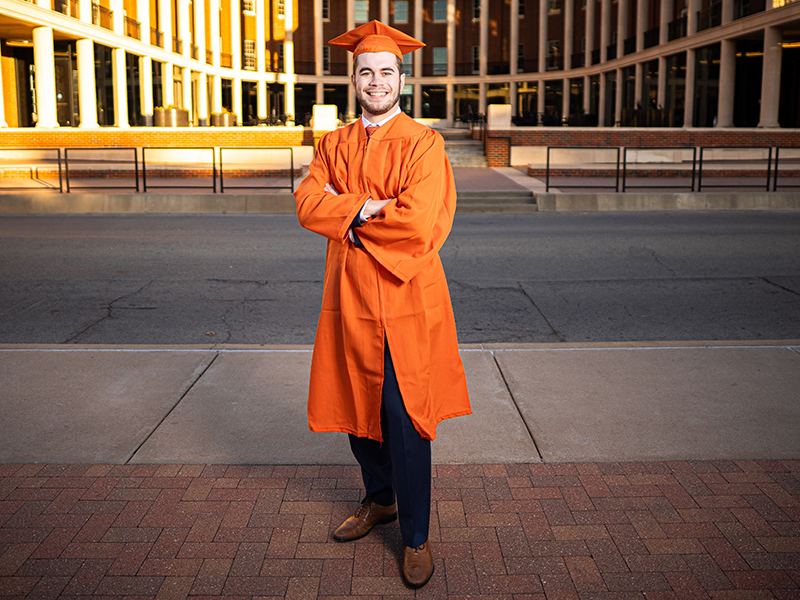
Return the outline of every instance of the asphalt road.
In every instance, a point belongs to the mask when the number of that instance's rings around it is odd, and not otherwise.
[[[503,214],[497,213],[459,214],[443,253],[461,342],[571,342],[800,339],[800,212]],[[321,297],[325,240],[300,228],[294,216],[127,216],[0,216],[0,343],[117,344],[206,344],[210,342],[253,344],[312,344]]]

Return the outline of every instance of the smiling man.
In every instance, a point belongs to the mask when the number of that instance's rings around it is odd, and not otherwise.
[[[428,538],[431,500],[431,446],[439,421],[471,413],[463,367],[459,356],[453,311],[439,252],[450,231],[457,202],[452,170],[440,135],[403,114],[397,102],[405,82],[401,56],[425,44],[375,20],[330,41],[354,53],[352,84],[363,111],[357,122],[321,137],[309,174],[295,192],[299,224],[328,238],[322,308],[316,335],[311,370],[308,405],[309,426],[314,432],[347,432],[353,454],[360,465],[366,493],[356,512],[332,533],[336,541],[347,542],[366,536],[374,526],[399,519],[404,551],[403,576],[412,588],[425,586],[435,570]]]

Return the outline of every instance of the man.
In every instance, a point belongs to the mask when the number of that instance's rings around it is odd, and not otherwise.
[[[399,108],[399,95],[405,83],[401,56],[425,44],[375,20],[329,42],[354,52],[353,85],[363,111],[361,120],[322,137],[308,175],[295,192],[299,224],[328,238],[323,299],[312,361],[308,406],[310,430],[348,432],[352,451],[361,467],[367,495],[357,511],[332,533],[335,540],[344,542],[362,538],[376,525],[399,519],[404,546],[403,576],[414,589],[425,585],[435,570],[428,540],[431,497],[431,441],[441,420],[471,413],[447,284],[438,253],[451,229],[456,203],[454,180],[441,135],[407,117]]]

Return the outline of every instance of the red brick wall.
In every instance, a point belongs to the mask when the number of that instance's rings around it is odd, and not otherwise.
[[[191,148],[218,147],[262,146],[267,147],[313,145],[313,136],[308,134],[304,128],[263,128],[259,127],[235,128],[179,128],[137,128],[125,129],[107,128],[92,130],[83,130],[67,127],[56,129],[12,128],[0,130],[0,148],[81,147],[183,147]]]
[[[681,130],[652,128],[648,129],[602,128],[595,129],[577,128],[544,128],[533,127],[508,130],[493,130],[488,132],[486,148],[489,165],[493,167],[509,166],[510,156],[510,146],[524,146],[633,147],[800,147],[800,130],[776,129],[726,129],[722,130],[692,129]]]

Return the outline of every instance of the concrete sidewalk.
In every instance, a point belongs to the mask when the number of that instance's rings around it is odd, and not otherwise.
[[[435,463],[550,463],[584,461],[637,461],[703,459],[800,459],[800,341],[765,342],[649,344],[636,343],[462,346],[462,357],[468,376],[474,416],[442,422],[434,449]],[[308,432],[305,409],[311,350],[305,347],[100,347],[0,345],[0,370],[3,374],[0,431],[0,463],[345,464],[353,462],[345,435],[315,434]]]
[[[475,414],[442,423],[434,449],[430,538],[436,573],[426,587],[414,592],[400,577],[403,549],[398,523],[377,527],[366,538],[347,544],[333,542],[330,532],[355,510],[364,490],[343,434],[312,434],[306,429],[305,400],[310,348],[0,346],[0,599],[87,598],[289,600],[402,597],[503,600],[672,600],[695,599],[746,600],[798,598],[800,577],[800,340],[773,342],[642,344],[637,343],[462,346]]]

